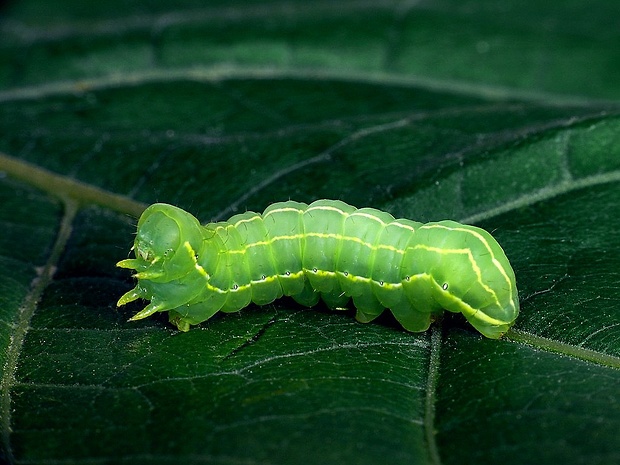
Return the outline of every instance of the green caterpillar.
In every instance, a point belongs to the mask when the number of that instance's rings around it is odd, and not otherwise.
[[[315,306],[321,297],[332,310],[345,307],[351,297],[357,310],[356,317],[359,322],[370,322],[388,308],[406,330],[417,332],[427,330],[431,322],[445,310],[462,313],[476,329],[489,338],[499,338],[510,328],[518,315],[519,305],[514,273],[504,252],[494,238],[485,230],[451,221],[443,221],[424,224],[405,219],[395,219],[389,213],[370,208],[357,209],[341,201],[319,200],[308,205],[292,201],[271,204],[262,215],[252,212],[235,215],[228,221],[201,225],[194,216],[174,206],[158,203],[147,208],[139,220],[134,246],[135,258],[120,261],[117,266],[136,270],[137,286],[119,298],[118,307],[140,298],[151,302],[130,320],[138,320],[158,312],[169,311],[169,320],[183,331],[210,318],[217,312],[235,312],[251,304],[265,305],[283,296],[292,296],[300,305]]]

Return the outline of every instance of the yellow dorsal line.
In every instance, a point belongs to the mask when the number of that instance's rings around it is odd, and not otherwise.
[[[301,214],[306,210],[303,210],[299,209],[292,207],[284,207],[280,208],[274,209],[262,215],[263,219],[275,213],[290,212],[295,212]]]
[[[406,224],[401,223],[397,220],[396,220],[387,224],[386,226],[390,226],[391,225],[405,229],[406,229],[412,232],[415,232],[416,230],[415,228],[409,225],[404,225]]]
[[[353,212],[348,215],[349,217],[353,216],[357,216],[369,219],[377,222],[381,224],[383,226],[385,226],[390,223],[385,222],[376,216],[370,213],[366,212],[362,212],[356,211],[357,212]]]
[[[239,220],[233,224],[230,225],[235,227],[235,228],[244,223],[250,223],[259,220],[263,220],[262,216],[258,214],[253,214],[256,215],[249,218],[246,218]]]
[[[277,212],[290,211],[302,214],[307,211],[314,210],[335,211],[342,215],[347,217],[355,215],[360,216],[374,220],[384,226],[392,225],[415,232],[415,228],[401,223],[395,220],[387,224],[379,218],[369,213],[362,212],[362,213],[355,212],[347,213],[338,208],[329,206],[316,206],[303,210],[290,207],[286,207],[272,210],[263,216],[258,214],[249,218],[245,218],[229,224],[217,226],[213,230],[226,230],[237,227],[241,224],[261,220],[273,213]],[[245,253],[250,247],[270,245],[279,240],[294,240],[309,236],[314,237],[339,239],[347,241],[354,241],[372,250],[386,249],[398,254],[404,254],[405,250],[389,245],[384,245],[380,244],[376,246],[353,236],[347,236],[336,234],[314,233],[301,233],[296,235],[289,235],[275,236],[265,241],[259,241],[247,244],[241,249],[230,250],[230,253],[241,254]]]
[[[325,211],[331,211],[336,212],[341,215],[344,216],[348,216],[349,214],[338,208],[333,206],[319,205],[315,206],[310,206],[306,209],[305,209],[304,213],[310,212],[314,210]]]

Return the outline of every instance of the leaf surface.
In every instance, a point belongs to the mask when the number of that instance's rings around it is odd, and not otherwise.
[[[530,3],[512,1],[340,2],[132,2],[25,2],[9,3],[0,22],[0,288],[0,460],[12,464],[300,464],[457,464],[468,463],[607,464],[620,462],[620,129],[616,5],[613,1]],[[458,315],[448,315],[425,333],[407,334],[388,316],[366,325],[355,322],[352,311],[330,312],[322,306],[305,310],[289,299],[216,317],[184,334],[175,331],[162,315],[138,322],[126,321],[145,304],[139,301],[117,310],[114,303],[134,284],[128,272],[113,265],[129,255],[138,214],[146,205],[160,200],[187,209],[203,221],[222,220],[245,210],[261,211],[276,200],[308,201],[336,197],[359,207],[370,206],[421,222],[449,218],[483,226],[502,244],[516,272],[522,311],[513,331],[500,341],[485,340]]]

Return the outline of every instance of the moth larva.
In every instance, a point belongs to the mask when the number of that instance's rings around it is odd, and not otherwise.
[[[227,221],[201,225],[194,216],[176,207],[165,204],[154,204],[146,209],[139,220],[134,246],[135,258],[120,261],[117,266],[136,270],[137,286],[119,298],[118,306],[142,298],[151,302],[131,319],[138,320],[158,312],[169,311],[169,318],[180,330],[187,331],[191,325],[207,320],[219,311],[235,312],[251,304],[265,305],[285,295],[308,307],[315,305],[321,297],[331,309],[345,307],[351,297],[357,310],[356,317],[361,323],[376,319],[387,307],[406,330],[418,332],[428,329],[431,321],[445,310],[462,313],[476,329],[489,338],[498,338],[510,328],[518,315],[519,307],[514,273],[504,252],[495,239],[485,230],[451,221],[442,221],[423,224],[406,219],[396,219],[388,213],[370,208],[357,209],[341,201],[319,200],[308,205],[291,201],[272,204],[261,214],[249,212],[234,216]]]

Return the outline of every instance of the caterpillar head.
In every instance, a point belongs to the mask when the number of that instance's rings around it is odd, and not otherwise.
[[[423,263],[424,272],[429,275],[433,290],[432,298],[440,307],[452,312],[461,312],[474,327],[487,337],[498,338],[508,330],[518,316],[519,306],[513,270],[502,248],[490,234],[482,229],[449,221],[424,224],[416,233],[416,261]]]
[[[206,281],[208,277],[202,268],[196,266],[196,251],[200,250],[203,238],[200,224],[196,218],[183,210],[168,204],[157,203],[148,207],[140,217],[133,249],[136,258],[123,260],[117,263],[119,267],[133,269],[138,272],[134,275],[138,280],[136,287],[125,294],[120,298],[117,305],[120,306],[140,298],[151,300],[150,304],[131,319],[135,320],[144,318],[156,312],[177,308],[189,302],[202,288],[196,285],[196,281]]]

